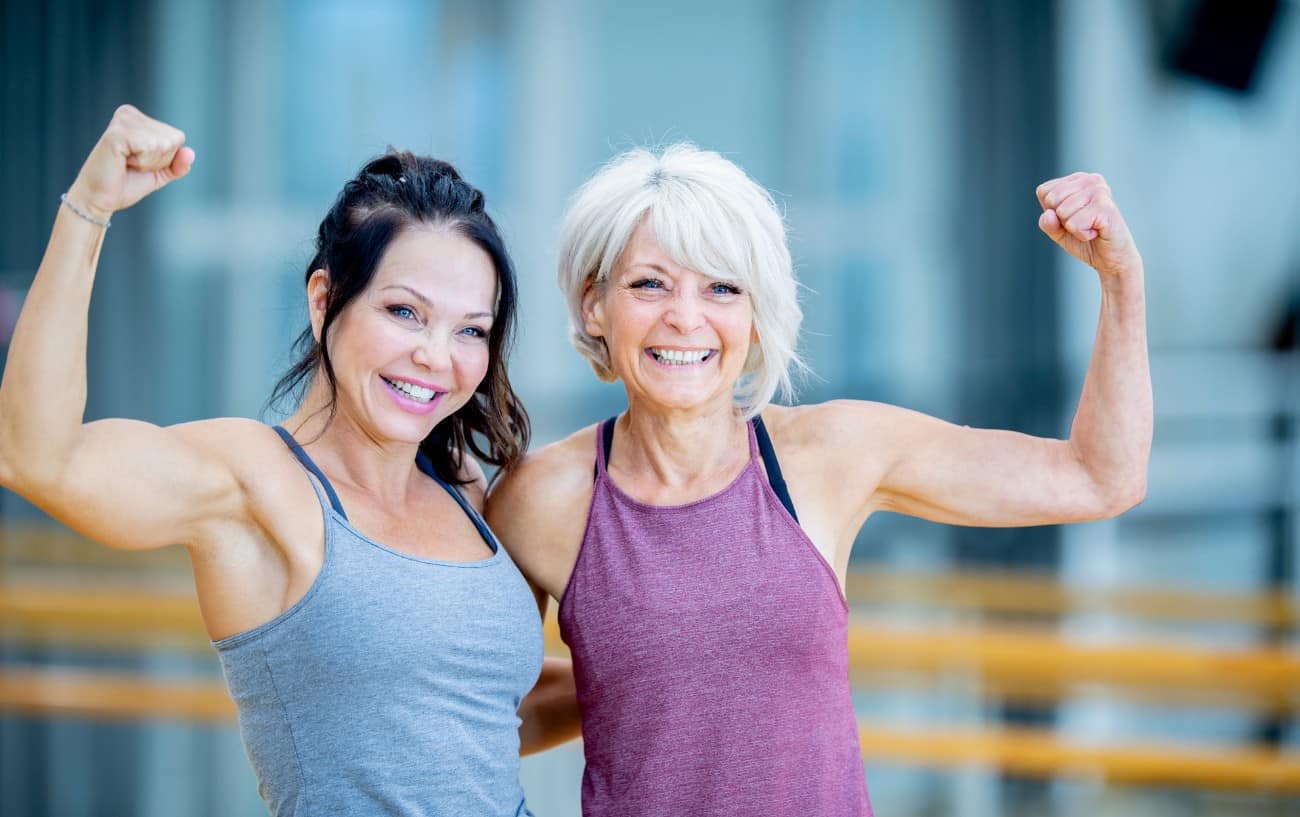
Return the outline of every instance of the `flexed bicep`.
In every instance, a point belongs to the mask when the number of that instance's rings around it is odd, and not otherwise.
[[[204,523],[247,516],[245,493],[229,459],[238,455],[233,447],[247,445],[235,435],[251,420],[216,420],[164,428],[140,421],[113,419],[83,424],[76,444],[58,476],[47,482],[14,481],[11,488],[63,523],[98,542],[121,549],[147,549],[173,544],[193,544],[200,540]]]
[[[825,405],[835,444],[823,447],[829,473],[835,474],[832,490],[848,491],[858,519],[880,509],[943,523],[976,526],[1023,526],[1095,519],[1115,512],[1107,496],[1067,441],[1033,436],[1011,431],[965,427],[901,407],[864,401],[842,400]]]

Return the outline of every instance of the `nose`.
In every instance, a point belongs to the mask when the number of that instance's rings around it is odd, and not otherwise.
[[[665,323],[681,334],[689,334],[700,328],[704,322],[704,306],[699,295],[689,288],[678,288],[664,316]]]
[[[415,364],[434,372],[446,371],[451,368],[451,339],[439,333],[422,335],[421,340],[412,351],[412,359]]]

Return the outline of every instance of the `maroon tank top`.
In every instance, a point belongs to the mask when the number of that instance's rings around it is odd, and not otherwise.
[[[848,674],[847,609],[833,572],[776,493],[786,495],[774,454],[765,459],[771,482],[764,475],[759,456],[772,453],[761,425],[749,429],[750,462],[730,485],[715,495],[681,506],[651,506],[622,493],[606,473],[612,419],[598,433],[595,485],[586,530],[559,612],[560,630],[573,655],[586,759],[582,790],[583,817],[692,817],[752,815],[771,817],[858,817],[870,814]]]

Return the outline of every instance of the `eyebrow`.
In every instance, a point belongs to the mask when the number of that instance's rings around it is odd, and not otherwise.
[[[395,284],[384,287],[384,291],[392,289],[399,289],[408,293],[422,303],[426,308],[433,309],[434,305],[430,299],[418,291],[408,286],[400,284]],[[474,312],[470,313],[466,313],[464,317],[469,319],[486,318],[494,318],[494,314],[490,312]]]

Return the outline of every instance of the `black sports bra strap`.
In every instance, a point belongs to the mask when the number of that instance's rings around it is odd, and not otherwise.
[[[604,462],[607,468],[611,454],[616,420],[617,420],[617,415],[606,420],[602,425],[601,433],[603,437],[604,453]]]
[[[778,498],[794,520],[798,523],[798,518],[781,471],[772,443],[760,416],[755,416],[752,422],[759,449],[767,474],[770,485]]]
[[[323,488],[334,510],[346,520],[347,516],[335,491],[329,481],[290,433],[280,425],[275,425],[274,429],[279,435],[299,461],[318,481]]]
[[[617,415],[609,418],[601,423],[599,432],[602,436],[603,448],[603,463],[607,469],[609,461],[612,447],[615,423],[617,419]],[[593,478],[597,477],[599,473],[599,463],[593,468]]]

